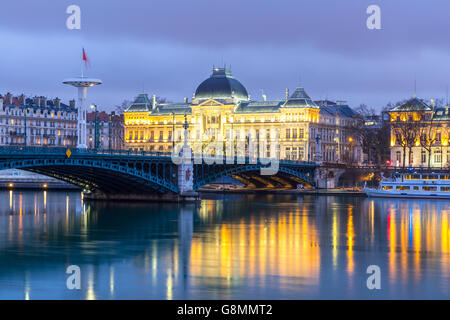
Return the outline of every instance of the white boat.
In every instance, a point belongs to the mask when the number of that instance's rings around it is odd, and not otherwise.
[[[417,198],[450,199],[450,173],[446,174],[428,173],[413,173],[409,174],[395,174],[390,178],[383,178],[378,188],[370,188],[364,187],[363,189],[367,196],[372,197],[395,198]]]

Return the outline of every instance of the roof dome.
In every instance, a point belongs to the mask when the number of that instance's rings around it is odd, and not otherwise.
[[[213,74],[209,78],[204,81],[197,87],[194,97],[194,99],[226,99],[249,100],[247,91],[243,85],[237,80],[232,76],[230,70],[223,68],[213,68]]]

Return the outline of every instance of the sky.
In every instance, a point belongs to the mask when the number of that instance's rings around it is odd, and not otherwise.
[[[387,104],[412,97],[416,91],[418,97],[426,99],[446,99],[450,78],[450,20],[448,16],[450,5],[449,0],[295,0],[94,0],[17,0],[2,1],[0,21],[0,92],[63,98],[64,102],[76,97],[76,89],[62,84],[63,79],[81,75],[83,46],[86,50],[91,66],[84,75],[102,79],[103,85],[88,89],[88,102],[97,104],[102,110],[112,110],[126,100],[132,100],[140,93],[155,94],[174,102],[182,101],[185,96],[191,98],[197,86],[211,74],[213,66],[228,65],[235,77],[248,89],[252,99],[260,100],[263,91],[269,99],[284,99],[286,87],[292,91],[302,85],[313,99],[347,100],[352,107],[364,104],[379,110]],[[67,7],[74,4],[81,8],[81,30],[70,30],[66,27]],[[369,30],[365,24],[369,16],[366,12],[369,5],[379,5],[381,12],[381,30]]]

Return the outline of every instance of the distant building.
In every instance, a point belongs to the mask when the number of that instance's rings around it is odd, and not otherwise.
[[[44,97],[26,98],[23,94],[18,97],[14,97],[9,93],[0,96],[0,145],[52,146],[58,147],[67,146],[75,147],[77,142],[77,111],[75,107],[75,101],[70,101],[69,105],[64,104],[57,98],[50,100]]]
[[[323,161],[331,163],[359,164],[363,161],[362,145],[359,132],[360,120],[354,110],[349,107],[345,101],[337,101],[335,102],[327,100],[322,101],[315,101],[320,108],[320,118],[318,132],[321,137]]]
[[[77,145],[77,111],[74,100],[70,101],[68,106],[63,103],[57,98],[49,100],[45,97],[26,98],[23,94],[17,97],[13,97],[9,92],[5,95],[0,95],[0,145],[5,146],[37,146],[60,147],[70,147],[75,148]],[[106,149],[122,149],[124,140],[123,127],[123,115],[116,115],[113,111],[110,115],[103,111],[97,113],[97,121],[99,148]],[[89,148],[94,148],[95,144],[95,112],[87,113],[87,139]]]
[[[433,100],[429,103],[422,99],[415,97],[389,110],[391,130],[391,138],[390,143],[391,157],[390,161],[393,166],[402,167],[413,167],[450,168],[450,148],[449,144],[450,134],[450,113],[449,106],[435,106]]]
[[[88,148],[95,148],[95,142],[97,137],[99,149],[108,149],[115,150],[122,149],[124,145],[124,125],[123,127],[124,120],[123,115],[116,115],[114,111],[109,114],[103,111],[97,113],[97,119],[94,111],[87,114],[87,138]],[[97,135],[95,134],[97,129]]]
[[[220,141],[226,144],[232,141],[245,141],[247,154],[249,141],[258,141],[265,140],[265,145],[258,144],[256,148],[258,156],[269,156],[274,145],[280,158],[301,161],[313,161],[317,160],[336,163],[360,163],[362,159],[360,141],[355,130],[358,119],[354,117],[355,113],[344,103],[329,102],[322,105],[313,101],[303,88],[299,87],[290,95],[287,89],[285,99],[268,101],[264,95],[262,101],[251,100],[246,88],[225,68],[213,68],[212,75],[198,86],[191,102],[187,100],[179,103],[158,103],[154,94],[152,100],[145,94],[140,94],[133,103],[125,112],[125,148],[133,150],[143,150],[159,152],[171,152],[174,144],[183,139],[183,125],[186,120],[189,124],[190,142],[194,153],[201,153],[208,141]],[[279,135],[274,135],[274,130]],[[320,143],[321,147],[316,147]]]

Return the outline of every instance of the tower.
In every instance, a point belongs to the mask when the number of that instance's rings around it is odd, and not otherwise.
[[[71,85],[78,88],[78,99],[77,106],[78,110],[77,129],[78,138],[77,139],[77,148],[87,148],[86,139],[86,127],[87,107],[86,103],[87,93],[87,88],[97,85],[102,84],[102,81],[98,79],[89,78],[83,77],[72,78],[64,80],[63,84]]]

